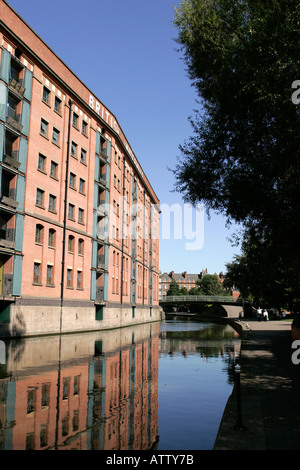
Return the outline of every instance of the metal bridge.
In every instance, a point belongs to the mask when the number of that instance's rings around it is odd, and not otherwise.
[[[163,296],[159,301],[160,306],[165,310],[171,308],[180,311],[180,309],[193,309],[197,308],[197,305],[205,305],[205,304],[218,306],[221,307],[222,316],[233,318],[237,318],[243,314],[243,301],[242,301],[231,296],[222,296],[200,295],[189,295],[185,296]]]

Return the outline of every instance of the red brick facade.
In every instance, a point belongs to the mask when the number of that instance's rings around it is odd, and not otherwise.
[[[49,305],[76,305],[95,306],[97,319],[102,319],[107,307],[127,306],[135,317],[135,308],[158,308],[159,271],[159,201],[130,146],[116,118],[81,81],[31,29],[4,0],[0,0],[0,101],[0,137],[3,141],[4,152],[0,160],[2,175],[7,181],[7,191],[1,193],[0,210],[1,233],[0,238],[0,304],[0,320],[7,316],[9,309],[7,302],[13,301],[20,305],[42,299]],[[9,117],[6,108],[11,111]]]

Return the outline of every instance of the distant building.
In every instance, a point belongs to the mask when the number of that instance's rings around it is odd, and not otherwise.
[[[180,288],[186,287],[189,292],[192,287],[197,287],[196,281],[201,279],[204,276],[209,274],[207,268],[202,270],[202,272],[198,274],[191,274],[186,271],[180,273],[176,273],[172,270],[169,274],[168,272],[160,273],[159,280],[159,297],[160,299],[167,294],[172,280],[175,280],[178,284]],[[240,292],[234,286],[231,290],[231,295],[236,299],[240,296]],[[218,274],[214,273],[215,277],[216,275],[223,285],[224,278],[223,273]]]
[[[165,272],[160,274],[159,279],[159,294],[160,298],[167,294],[172,280],[175,280],[181,288],[186,287],[188,291],[192,288],[196,286],[196,281],[200,279],[207,274],[207,269],[203,269],[201,273],[195,274],[187,273],[187,271],[180,273],[175,273],[173,270],[169,273]]]

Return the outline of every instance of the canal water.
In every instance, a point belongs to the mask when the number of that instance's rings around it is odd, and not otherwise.
[[[16,340],[1,340],[0,348],[0,450],[150,450],[207,450],[212,449],[227,400],[232,391],[234,358],[239,354],[240,341],[234,330],[229,326],[206,322],[166,320],[166,321],[107,331],[88,333],[29,338]]]

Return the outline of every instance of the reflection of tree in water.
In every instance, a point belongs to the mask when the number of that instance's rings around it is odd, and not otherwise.
[[[236,352],[240,346],[240,340],[236,338],[234,330],[227,325],[212,324],[208,324],[203,328],[199,329],[162,331],[160,335],[160,354],[168,354],[169,356],[182,355],[186,357],[189,355],[198,355],[205,360],[213,359],[221,357],[225,364],[224,370],[228,372],[228,383],[231,384],[234,382],[234,369]]]
[[[19,363],[24,352],[25,348],[25,340],[21,338],[22,339],[17,339],[19,340],[12,339],[10,343],[10,354],[13,363]]]

